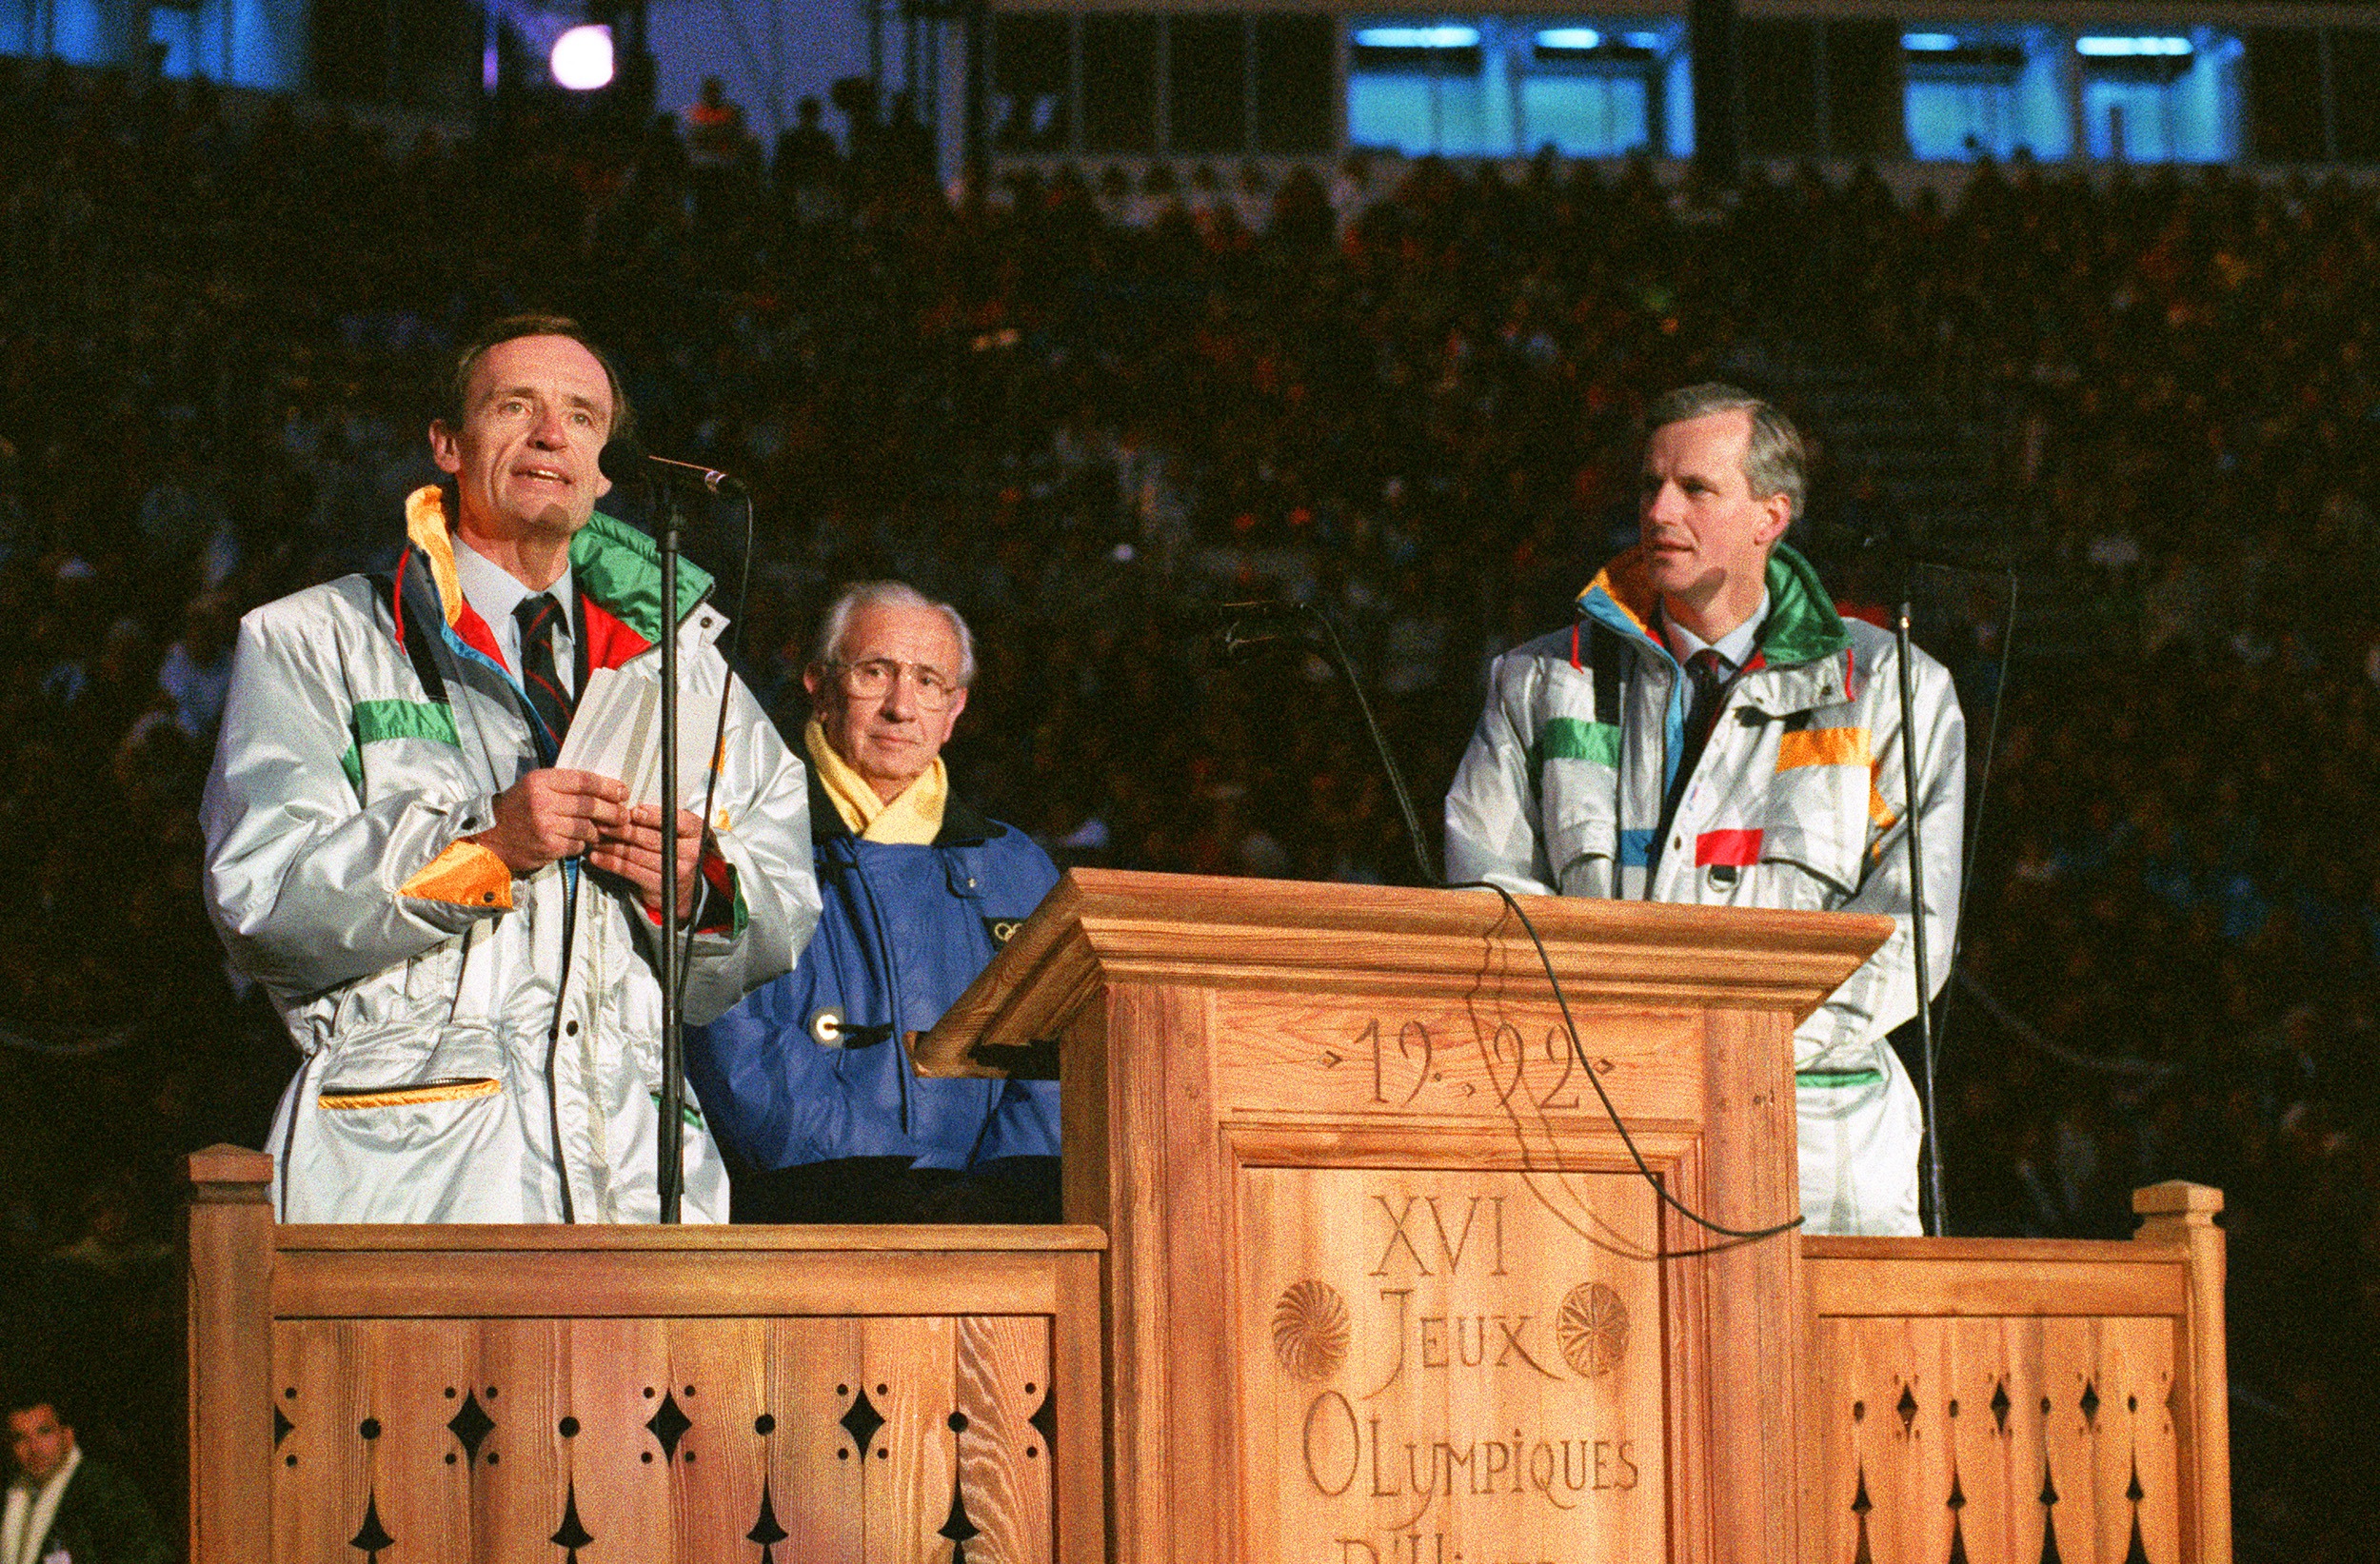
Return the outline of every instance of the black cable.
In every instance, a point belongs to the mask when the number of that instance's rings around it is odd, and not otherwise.
[[[2014,637],[2018,577],[2013,565],[2005,567],[2008,588],[2000,637],[2000,664],[1986,739],[1985,757],[1970,816],[1979,826],[1968,830],[1959,892],[1954,911],[1953,937],[1939,1007],[1920,983],[1918,997],[1926,1046],[1924,1112],[1934,1234],[1941,1237],[1946,1230],[1940,1181],[1944,1150],[1935,1095],[1936,1075],[1947,1051],[1944,1042],[1959,953],[1966,930],[1965,916],[1982,834],[1979,828],[1994,756]],[[1931,567],[1957,574],[1981,574],[1938,562],[1913,562],[1913,567]],[[1916,800],[1908,800],[1913,833],[1916,825]],[[1914,754],[1914,736],[1904,733],[1905,754]],[[1920,947],[1915,953],[1921,969],[1926,956]]]
[[[1241,647],[1279,639],[1278,632],[1265,629],[1265,622],[1284,614],[1319,624],[1328,643],[1328,659],[1353,696],[1375,752],[1397,802],[1423,887],[1441,884],[1406,784],[1330,617],[1316,605],[1299,602],[1250,602],[1220,604],[1221,643],[1227,655]],[[1245,635],[1238,616],[1244,614],[1259,633]]]
[[[1374,746],[1381,761],[1407,832],[1409,844],[1424,885],[1440,883],[1400,768],[1397,764],[1329,617],[1313,605],[1301,605],[1309,617],[1319,623],[1329,641],[1341,676],[1354,697]]]
[[[2009,675],[2015,625],[2015,609],[2019,582],[2013,566],[2007,568],[2008,595],[2000,639],[2000,664],[1987,733],[1985,752],[1971,817],[1978,825],[1969,830],[1958,901],[1954,915],[1954,938],[1949,959],[1953,974],[1956,975],[1959,951],[1966,928],[1965,916],[1968,897],[1973,883],[1975,860],[1982,837],[1980,825],[1996,751],[1996,742]],[[1946,980],[1940,1014],[1935,1024],[1937,1052],[1945,1052],[1939,1044],[1954,985]]]
[[[1378,757],[1401,811],[1410,843],[1425,886],[1450,890],[1489,889],[1497,892],[1529,935],[1563,1017],[1572,1050],[1639,1174],[1664,1203],[1693,1224],[1732,1241],[1690,1250],[1661,1250],[1658,1258],[1687,1258],[1712,1254],[1780,1235],[1802,1226],[1804,1216],[1766,1228],[1738,1230],[1715,1222],[1680,1201],[1650,1168],[1588,1059],[1566,997],[1547,951],[1533,923],[1510,891],[1490,881],[1444,882],[1433,864],[1400,770],[1380,731],[1329,617],[1309,604],[1235,604],[1222,605],[1225,616],[1242,608],[1252,615],[1287,609],[1319,624],[1328,639],[1336,666],[1355,698]],[[1238,625],[1226,624],[1225,648],[1271,638],[1260,635],[1240,639]]]
[[[1769,1227],[1741,1230],[1720,1224],[1693,1210],[1670,1191],[1646,1161],[1616,1107],[1610,1099],[1586,1054],[1576,1022],[1547,950],[1528,916],[1510,890],[1488,881],[1443,883],[1446,890],[1487,889],[1496,891],[1530,937],[1561,1012],[1574,1054],[1642,1178],[1651,1186],[1662,1202],[1693,1224],[1734,1241],[1689,1250],[1661,1250],[1658,1258],[1696,1257],[1738,1247],[1743,1243],[1773,1237],[1800,1227],[1806,1218],[1801,1215]]]
[[[713,741],[702,819],[706,835],[713,816],[727,714],[740,656],[756,527],[754,502],[748,490],[742,495],[745,518],[745,530],[735,611],[730,617],[730,638]],[[677,967],[678,1004],[682,1016],[697,929],[690,923],[683,933],[682,956]],[[675,625],[666,632],[675,634]]]

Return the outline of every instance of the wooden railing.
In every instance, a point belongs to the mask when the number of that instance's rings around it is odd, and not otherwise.
[[[2039,1560],[2223,1564],[2231,1558],[2229,1451],[2219,1191],[2174,1181],[2135,1193],[2142,1227],[2131,1241],[1805,1238],[1814,1383],[1803,1511],[1814,1560],[1880,1564],[2035,1564]]]
[[[193,1158],[189,1219],[193,1564],[545,1559],[907,1561],[932,1559],[1095,1561],[1103,1558],[1099,1230],[1077,1227],[738,1228],[272,1225],[265,1199],[267,1158],[219,1147]]]

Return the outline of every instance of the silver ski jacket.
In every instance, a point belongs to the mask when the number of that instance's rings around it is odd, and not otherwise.
[[[242,621],[220,740],[203,801],[208,906],[234,964],[271,995],[303,1059],[272,1128],[277,1217],[284,1221],[633,1221],[656,1219],[661,992],[651,964],[657,923],[631,889],[567,860],[516,881],[493,852],[465,839],[493,824],[493,797],[540,763],[518,683],[460,588],[439,489],[408,498],[407,545],[392,577],[348,576],[257,608]],[[725,622],[707,603],[708,577],[681,566],[681,697],[695,713],[729,702],[702,872],[709,885],[684,991],[688,1021],[706,1020],[791,966],[820,906],[809,861],[805,772],[711,644]],[[648,539],[599,512],[571,543],[582,683],[588,668],[658,664],[660,567]],[[684,1187],[687,1220],[727,1218],[726,1175],[700,1114],[688,1112]]]
[[[1657,853],[1654,838],[1681,742],[1691,686],[1656,629],[1658,610],[1638,548],[1620,555],[1581,593],[1577,623],[1497,659],[1485,710],[1445,803],[1448,880],[1492,881],[1516,892],[1886,914],[1897,924],[1892,939],[1796,1029],[1795,1062],[1800,1087],[1860,1087],[1890,1072],[1885,1034],[1915,1015],[1896,652],[1890,634],[1837,616],[1809,563],[1780,544],[1767,564],[1771,609],[1752,656],[1732,685]],[[1918,651],[1914,693],[1930,976],[1936,992],[1948,976],[1961,868],[1965,728],[1948,671]]]

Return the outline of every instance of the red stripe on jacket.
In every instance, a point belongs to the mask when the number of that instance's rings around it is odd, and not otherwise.
[[[1764,832],[1759,828],[1716,830],[1700,833],[1696,841],[1696,861],[1697,866],[1708,865],[1752,866],[1758,861]]]

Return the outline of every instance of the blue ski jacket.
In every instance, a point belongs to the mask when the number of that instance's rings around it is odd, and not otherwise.
[[[1002,1079],[922,1079],[911,1072],[901,1038],[933,1025],[1059,880],[1055,864],[1030,838],[951,797],[942,830],[930,846],[876,843],[854,837],[812,779],[810,807],[816,872],[823,907],[815,934],[791,972],[760,987],[717,1020],[686,1033],[686,1070],[713,1132],[737,1166],[767,1171],[841,1158],[906,1156],[916,1167],[964,1170],[1002,1157],[1059,1155],[1059,1083]]]

